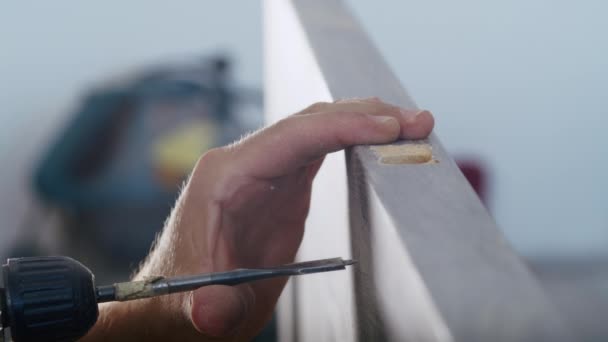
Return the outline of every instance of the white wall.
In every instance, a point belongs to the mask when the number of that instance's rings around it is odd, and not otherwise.
[[[242,84],[259,87],[262,83],[260,4],[256,1],[213,1],[191,0],[175,2],[131,1],[108,0],[95,2],[72,0],[35,2],[16,1],[4,2],[0,7],[0,164],[2,168],[0,180],[0,213],[1,223],[0,254],[14,237],[27,208],[30,165],[44,149],[47,140],[62,124],[81,94],[90,86],[144,65],[182,57],[195,57],[220,50],[228,52],[235,57],[237,79]]]
[[[457,155],[465,153],[481,156],[493,168],[492,209],[498,223],[518,249],[528,254],[556,253],[570,255],[608,252],[608,175],[608,144],[606,133],[608,109],[606,98],[608,90],[608,2],[597,0],[566,1],[562,0],[522,0],[500,1],[474,0],[445,0],[375,1],[351,0],[354,9],[387,59],[420,106],[434,111],[438,118],[437,132],[449,150]]]

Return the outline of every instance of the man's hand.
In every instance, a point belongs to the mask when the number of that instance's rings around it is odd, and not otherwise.
[[[404,110],[372,98],[339,101],[332,103],[317,103],[300,112],[255,133],[232,145],[211,150],[199,160],[153,250],[136,278],[154,275],[168,276],[223,271],[237,268],[274,266],[292,262],[303,236],[305,220],[309,209],[312,182],[326,154],[354,145],[387,143],[400,139],[422,139],[432,131],[434,120],[428,111]],[[200,340],[216,338],[223,340],[248,340],[257,334],[269,319],[287,279],[281,278],[254,282],[233,287],[225,286],[205,287],[188,294],[179,294],[128,303],[113,303],[102,308],[99,322],[88,337],[156,338],[169,337],[173,340]]]

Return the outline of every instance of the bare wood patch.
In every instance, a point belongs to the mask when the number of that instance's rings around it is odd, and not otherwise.
[[[387,164],[417,164],[438,163],[433,158],[432,148],[430,144],[426,143],[406,143],[396,145],[392,144],[386,145],[380,145],[372,146],[371,148],[376,154],[380,163]]]

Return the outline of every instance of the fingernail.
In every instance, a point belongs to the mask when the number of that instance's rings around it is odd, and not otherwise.
[[[426,114],[430,114],[431,113],[427,110],[420,110],[416,112],[417,111],[410,110],[400,109],[401,114],[403,115],[406,121],[407,122],[412,123],[416,121],[418,117],[419,117]]]
[[[426,110],[422,110],[418,112],[415,115],[416,117],[420,116],[424,114],[429,114],[429,115],[431,114],[430,111]]]

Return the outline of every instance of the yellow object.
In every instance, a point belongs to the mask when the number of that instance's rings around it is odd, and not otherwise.
[[[191,170],[202,153],[211,148],[216,140],[216,126],[211,120],[197,119],[182,125],[169,132],[154,144],[152,151],[155,168],[162,174],[166,175],[170,174],[178,177],[187,175]]]

